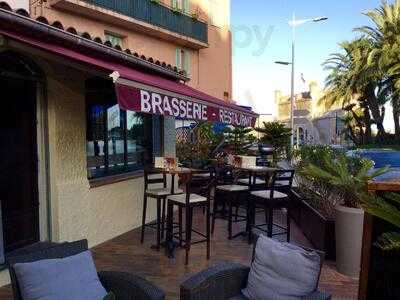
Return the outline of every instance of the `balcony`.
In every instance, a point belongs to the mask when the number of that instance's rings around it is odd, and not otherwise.
[[[175,11],[168,7],[150,0],[53,0],[49,3],[54,7],[61,9],[79,13],[93,18],[123,27],[128,29],[147,34],[163,39],[175,42],[181,45],[195,49],[208,48],[208,27],[207,23],[180,12]]]

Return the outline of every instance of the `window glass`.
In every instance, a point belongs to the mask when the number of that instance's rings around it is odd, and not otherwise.
[[[191,55],[190,51],[181,48],[177,48],[176,51],[176,66],[180,69],[185,71],[188,77],[191,73]]]
[[[153,130],[161,131],[161,126],[158,128],[153,128],[153,119],[152,115],[121,110],[117,104],[113,85],[106,81],[98,80],[87,83],[87,91],[86,95],[87,103],[87,164],[88,178],[91,179],[133,171],[143,168],[145,164],[152,163],[153,157]],[[158,145],[162,141],[157,141]]]
[[[108,148],[108,162],[109,168],[121,169],[124,165],[124,142],[125,138],[124,135],[123,120],[123,116],[118,104],[108,107],[106,112],[107,116],[107,126]]]
[[[104,119],[105,115],[103,106],[94,104],[89,107],[88,111],[88,115],[89,123],[87,129],[87,159],[88,171],[93,173],[105,167],[105,153],[106,151],[104,146],[105,136],[105,132]]]
[[[153,149],[152,130],[153,120],[147,115],[130,111],[126,111],[127,125],[127,160],[128,166],[141,165],[148,161],[152,160],[152,158],[147,155],[151,153],[151,149]]]
[[[225,19],[224,10],[221,4],[221,0],[209,0],[209,14],[210,24],[215,26],[222,27],[224,26],[224,17]]]
[[[189,14],[190,12],[190,0],[171,0],[171,5],[174,9],[178,9],[185,13]]]
[[[106,32],[105,35],[105,37],[106,41],[110,41],[113,47],[117,45],[121,47],[123,46],[123,38],[120,36],[110,33]]]

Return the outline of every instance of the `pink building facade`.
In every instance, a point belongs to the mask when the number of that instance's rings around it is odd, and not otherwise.
[[[93,38],[97,37],[104,41],[107,40],[120,45],[122,49],[130,49],[136,52],[177,67],[186,71],[190,80],[188,84],[193,87],[220,99],[231,100],[232,92],[232,41],[230,27],[230,0],[170,0],[154,1],[148,0],[130,1],[126,0],[118,1],[91,0],[87,1],[77,0],[56,0],[42,1],[30,0],[30,15],[35,19],[42,16],[46,18],[51,24],[57,21],[61,22],[65,28],[71,27],[75,28],[82,33],[86,32]],[[161,12],[153,8],[158,6],[163,7]],[[192,25],[196,23],[197,29]]]

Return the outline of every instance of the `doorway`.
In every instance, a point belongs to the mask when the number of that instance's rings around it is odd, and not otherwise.
[[[15,53],[3,51],[0,55],[0,76],[1,108],[3,113],[0,119],[0,158],[0,190],[1,216],[3,228],[4,253],[38,242],[40,238],[39,229],[39,208],[38,175],[37,130],[36,106],[38,74],[35,66],[23,57]]]

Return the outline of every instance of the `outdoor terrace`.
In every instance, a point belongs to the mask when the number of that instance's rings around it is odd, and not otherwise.
[[[178,249],[174,259],[167,258],[162,249],[160,252],[150,249],[155,240],[155,232],[151,232],[151,229],[147,229],[144,245],[140,244],[140,229],[136,229],[97,246],[92,249],[98,270],[108,270],[129,272],[143,277],[165,290],[167,299],[179,299],[179,285],[186,278],[220,261],[234,261],[249,265],[252,254],[252,246],[248,244],[246,240],[239,237],[233,240],[227,240],[227,222],[222,220],[217,220],[214,234],[212,238],[211,249],[211,259],[207,262],[204,244],[192,246],[189,266],[184,265],[185,257],[184,250]],[[338,273],[333,262],[327,261],[323,267],[319,289],[333,294],[333,299],[357,299],[358,281],[346,277]],[[312,246],[293,222],[291,236],[292,242],[308,247]],[[204,218],[201,210],[196,210],[194,220],[194,228],[204,228]],[[12,298],[11,286],[0,288],[0,299],[7,300]],[[285,218],[278,212],[276,217],[277,221]],[[238,230],[240,225],[236,224],[233,230]],[[261,218],[263,213],[257,217]]]

